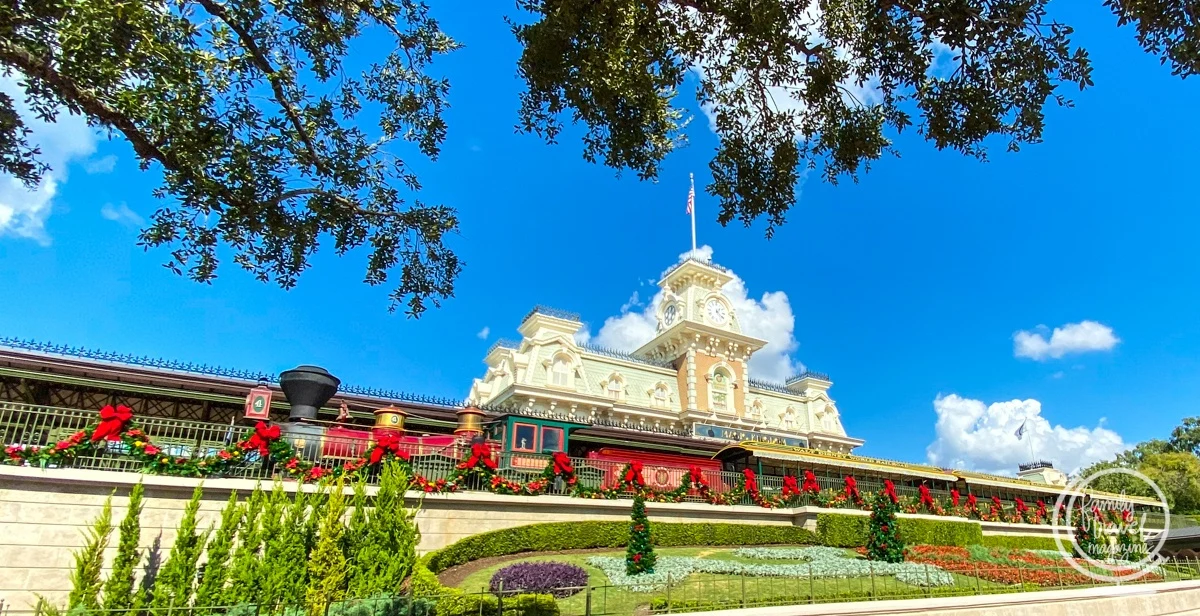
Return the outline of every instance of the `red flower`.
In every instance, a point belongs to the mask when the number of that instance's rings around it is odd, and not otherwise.
[[[152,444],[146,444],[143,450],[145,454],[153,456],[153,455],[157,455],[160,451],[157,447]]]
[[[117,440],[126,423],[132,419],[132,411],[128,406],[118,405],[114,408],[111,404],[100,409],[100,421],[90,438],[93,442],[101,440]]]
[[[217,455],[220,459],[224,460],[228,460],[233,456],[229,452],[225,450],[220,450]]]

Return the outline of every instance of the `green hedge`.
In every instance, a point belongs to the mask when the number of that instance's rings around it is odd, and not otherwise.
[[[1058,546],[1052,537],[1016,536],[993,535],[983,536],[979,544],[989,547],[1000,547],[1014,549],[1028,549],[1057,550]]]
[[[973,596],[978,592],[974,585],[900,589],[893,588],[875,593],[868,589],[815,595],[815,603],[825,603],[916,598],[929,598],[963,596]],[[739,608],[743,607],[741,599],[723,599],[697,600],[672,598],[669,604],[666,598],[660,596],[651,600],[649,607],[650,613],[714,611]],[[808,604],[814,600],[810,593],[794,593],[762,596],[754,595],[747,596],[744,607],[758,607]],[[994,594],[1035,591],[1040,589],[1035,585],[1027,584],[1024,586],[992,587],[986,592]]]
[[[479,559],[528,552],[542,552],[572,549],[621,548],[628,542],[629,522],[604,522],[592,521],[536,524],[488,532],[467,537],[431,554],[428,560],[428,569],[435,573]],[[673,523],[657,522],[652,525],[652,536],[656,547],[723,545],[749,546],[754,545],[804,544],[817,543],[817,536],[808,530],[794,526],[753,525],[717,523]]]
[[[969,521],[935,520],[904,518],[897,519],[901,539],[908,545],[919,544],[957,546],[963,546],[982,543],[984,538],[979,524]],[[865,545],[869,529],[869,516],[825,513],[817,515],[817,536],[823,545],[838,547],[859,547]]]

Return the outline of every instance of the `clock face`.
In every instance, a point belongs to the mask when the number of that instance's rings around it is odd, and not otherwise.
[[[709,300],[706,305],[706,313],[708,318],[712,323],[720,325],[725,323],[728,317],[728,310],[724,303],[719,300],[714,298]]]
[[[664,311],[663,316],[664,323],[668,326],[673,324],[677,316],[677,307],[675,304],[671,304],[666,307]]]

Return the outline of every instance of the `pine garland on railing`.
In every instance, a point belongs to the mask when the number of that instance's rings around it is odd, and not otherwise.
[[[843,490],[821,490],[813,471],[805,471],[802,482],[793,476],[783,476],[781,491],[763,491],[753,470],[744,469],[740,478],[725,492],[717,491],[705,478],[703,469],[693,466],[683,475],[677,488],[655,492],[645,481],[643,462],[630,461],[611,479],[594,488],[581,484],[571,460],[564,452],[553,452],[541,474],[526,483],[502,477],[495,454],[487,443],[476,443],[447,478],[431,480],[413,471],[410,458],[398,436],[378,435],[364,455],[330,470],[303,459],[275,425],[259,422],[239,439],[207,456],[189,458],[170,455],[137,426],[131,408],[119,405],[101,408],[97,421],[54,444],[44,447],[13,445],[4,449],[4,463],[42,467],[62,466],[77,457],[102,452],[113,443],[122,443],[121,453],[141,462],[143,472],[173,476],[202,477],[226,475],[239,466],[259,462],[301,482],[369,473],[388,460],[396,460],[407,469],[411,488],[430,494],[453,492],[466,488],[511,495],[541,495],[561,481],[558,489],[568,496],[609,500],[638,494],[651,502],[681,502],[690,497],[713,505],[732,505],[748,501],[764,509],[813,505],[829,508],[855,508],[871,512],[873,495],[863,495],[853,476],[846,476]],[[1051,524],[1045,501],[1038,500],[1036,509],[1016,498],[1014,512],[1007,513],[1001,500],[994,496],[987,512],[980,510],[976,495],[970,493],[962,507],[958,490],[950,490],[950,508],[942,507],[925,484],[918,487],[918,498],[898,496],[891,481],[885,481],[883,492],[900,510],[910,513],[923,512],[982,520]]]

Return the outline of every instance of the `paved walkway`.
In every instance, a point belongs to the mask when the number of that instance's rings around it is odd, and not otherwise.
[[[921,613],[942,616],[1171,616],[1200,615],[1200,580],[1022,593],[957,597],[768,607],[693,613],[687,616],[773,616],[868,615],[877,616]]]

